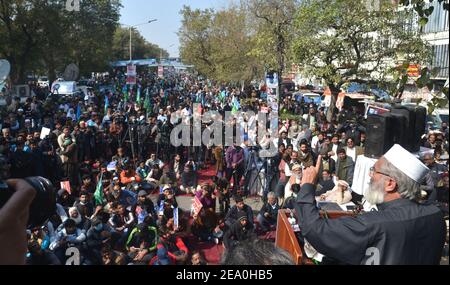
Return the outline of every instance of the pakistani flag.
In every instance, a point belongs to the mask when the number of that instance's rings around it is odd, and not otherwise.
[[[95,190],[94,197],[96,206],[100,206],[103,205],[103,201],[104,197],[103,192],[103,185],[102,183],[103,173],[102,173],[100,178],[96,187],[96,192]]]
[[[232,102],[232,113],[235,113],[239,111],[240,107],[241,107],[238,99],[234,96]]]
[[[148,114],[149,112],[150,114],[151,104],[149,92],[149,88],[147,88],[145,92],[146,93],[144,103],[144,108]]]
[[[136,102],[139,106],[141,103],[141,88],[139,85],[137,88],[137,93]]]
[[[129,86],[125,85],[122,90],[123,94],[124,94],[124,98],[125,102],[127,102],[129,98],[129,94],[128,87]]]
[[[221,103],[223,103],[226,96],[226,95],[225,91],[223,91],[219,93],[219,99]]]

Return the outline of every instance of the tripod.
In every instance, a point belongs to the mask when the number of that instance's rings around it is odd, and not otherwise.
[[[123,145],[124,142],[128,142],[126,141],[125,141],[127,137],[128,136],[131,147],[132,156],[133,160],[133,164],[135,168],[137,167],[136,160],[136,155],[134,147],[134,126],[130,125],[128,118],[127,119],[127,129],[121,141],[120,140],[120,145]],[[139,134],[138,135],[139,137]]]
[[[266,191],[266,183],[263,183],[262,178],[261,180],[261,175],[263,172],[267,173],[267,170],[265,166],[266,164],[260,162],[255,149],[251,148],[250,150],[249,157],[247,161],[246,169],[244,175],[245,179],[245,183],[244,188],[245,193],[250,193],[249,188],[253,187],[258,180],[264,194]],[[256,174],[252,181],[250,181],[252,173],[256,168]]]

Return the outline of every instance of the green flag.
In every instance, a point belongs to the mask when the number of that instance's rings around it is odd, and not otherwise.
[[[129,86],[125,85],[122,91],[123,91],[124,97],[125,102],[127,102],[129,98],[129,92],[128,87]]]
[[[103,192],[103,182],[102,184],[103,177],[103,173],[102,173],[100,178],[97,184],[95,193],[94,194],[94,195],[96,206],[103,205],[103,201],[104,197]]]
[[[137,88],[137,95],[136,102],[139,106],[141,103],[141,89],[139,85]]]
[[[150,113],[151,103],[149,93],[149,89],[147,88],[145,92],[146,92],[144,104],[144,109],[146,110],[147,114]]]

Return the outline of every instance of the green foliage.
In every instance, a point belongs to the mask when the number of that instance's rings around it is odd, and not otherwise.
[[[256,57],[259,61],[264,63],[266,69],[277,70],[281,77],[283,72],[292,61],[291,50],[292,40],[294,36],[293,29],[294,16],[302,1],[294,0],[245,0],[245,5],[250,14],[250,18],[253,24],[254,28],[252,39],[252,48],[250,54]]]
[[[24,82],[26,73],[32,71],[48,74],[51,79],[55,78],[57,72],[63,72],[66,65],[70,63],[76,63],[80,68],[81,74],[87,74],[93,71],[102,71],[106,69],[111,56],[113,35],[120,16],[120,0],[84,0],[80,6],[81,10],[70,12],[65,9],[66,0],[0,0],[0,57],[5,58],[10,61],[12,68],[11,78],[14,83]]]
[[[294,43],[294,54],[296,59],[304,68],[305,73],[322,78],[337,92],[344,83],[353,81],[358,82],[378,83],[384,81],[399,64],[406,63],[412,63],[419,64],[427,62],[429,58],[429,48],[416,32],[405,29],[403,21],[412,16],[408,11],[399,12],[390,3],[384,3],[379,10],[373,11],[367,10],[363,0],[311,0],[304,3],[296,16],[296,39]],[[404,80],[398,73],[395,76]]]
[[[262,67],[250,53],[252,45],[249,31],[250,27],[248,21],[247,15],[244,10],[237,6],[232,6],[228,8],[217,12],[211,9],[201,10],[199,9],[193,10],[189,7],[185,6],[180,13],[183,17],[182,24],[179,34],[181,45],[180,52],[184,62],[195,65],[197,71],[201,74],[213,79],[221,81],[233,82],[250,81],[256,77],[261,76],[262,71]]]

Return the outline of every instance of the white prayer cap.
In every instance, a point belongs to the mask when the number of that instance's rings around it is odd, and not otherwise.
[[[421,161],[412,154],[402,147],[396,143],[383,157],[387,160],[406,175],[415,181],[420,183],[425,176],[429,171],[428,167],[424,165]]]

